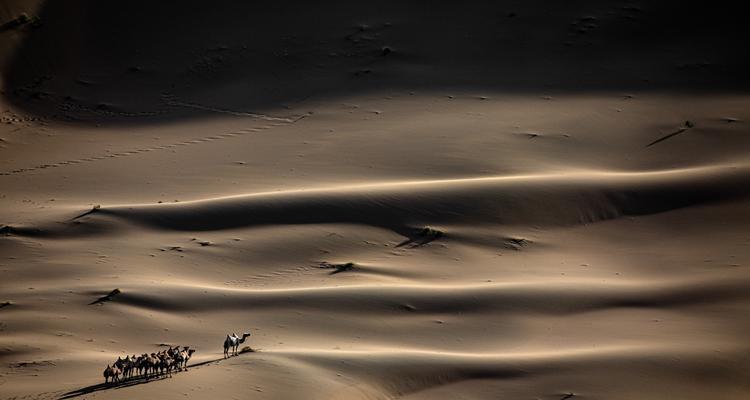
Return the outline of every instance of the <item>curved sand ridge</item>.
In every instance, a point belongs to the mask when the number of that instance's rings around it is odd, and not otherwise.
[[[308,309],[328,313],[343,313],[366,311],[372,315],[386,315],[394,312],[405,312],[417,314],[462,313],[518,313],[531,312],[543,314],[561,315],[617,308],[678,308],[737,300],[750,300],[750,294],[747,290],[750,280],[720,280],[654,284],[640,281],[621,284],[605,284],[593,281],[573,281],[564,283],[544,282],[497,284],[487,284],[479,286],[382,285],[374,286],[315,287],[296,289],[241,289],[173,284],[167,287],[146,287],[131,289],[112,300],[119,304],[159,311],[187,313],[250,309]],[[182,299],[194,299],[188,303]]]
[[[385,227],[399,231],[411,225],[455,222],[515,224],[568,225],[612,219],[625,215],[642,215],[666,211],[697,204],[726,200],[747,195],[750,191],[750,166],[718,166],[650,172],[577,172],[531,175],[401,182],[252,194],[170,204],[109,206],[95,210],[97,214],[105,214],[155,228],[181,230],[212,230],[251,226],[282,224],[356,223]]]

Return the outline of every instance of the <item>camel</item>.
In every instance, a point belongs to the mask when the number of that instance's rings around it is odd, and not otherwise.
[[[115,365],[113,365],[112,368],[112,379],[113,383],[118,382],[120,382],[121,369]],[[105,381],[106,383],[106,378]]]
[[[187,369],[187,366],[188,362],[192,356],[192,354],[197,350],[193,349],[188,349],[187,352],[187,356],[185,357],[184,364],[184,368]]]
[[[159,362],[158,367],[161,375],[166,373],[170,378],[172,375],[172,370],[174,366],[174,362],[172,357],[168,354],[161,354],[159,358]]]
[[[125,367],[123,370],[123,375],[125,379],[127,379],[132,378],[136,370],[136,364],[137,358],[134,353],[132,356],[126,356],[125,360],[126,362]]]
[[[176,365],[180,370],[187,369],[187,365],[189,360],[192,356],[192,354],[197,350],[191,349],[187,346],[185,346],[182,351],[179,352],[176,357]]]
[[[224,356],[225,358],[229,357],[229,352],[230,346],[232,349],[232,355],[238,355],[238,349],[239,345],[243,343],[247,337],[252,335],[250,333],[244,332],[241,338],[234,333],[227,336],[224,342]]]
[[[179,354],[180,350],[179,351],[179,346],[175,346],[174,348],[170,347],[168,351],[167,349],[167,355],[173,358],[174,358]]]
[[[145,376],[146,373],[147,375],[148,369],[148,354],[145,353],[138,357],[135,363],[135,367],[137,370],[138,375]]]
[[[104,370],[103,375],[105,379],[105,384],[109,383],[110,377],[113,384],[119,382],[120,378],[119,379],[120,372],[119,368],[117,366],[113,364],[113,365],[109,366]]]
[[[152,353],[146,357],[145,364],[145,370],[146,376],[153,375],[158,375],[158,368],[160,361],[156,354],[157,353]]]
[[[130,357],[131,356],[127,356],[123,359],[118,356],[118,358],[114,365],[114,366],[118,368],[122,374],[122,379],[128,379],[131,374],[131,370],[133,366],[133,362]]]

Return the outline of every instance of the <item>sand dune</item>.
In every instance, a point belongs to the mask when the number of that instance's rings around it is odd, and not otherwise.
[[[14,213],[4,213],[2,292],[0,358],[5,364],[0,381],[4,397],[31,395],[40,398],[155,396],[162,398],[204,397],[217,391],[232,396],[280,398],[456,398],[467,394],[479,398],[505,397],[655,399],[667,397],[741,399],[748,393],[746,336],[750,328],[743,311],[750,302],[745,264],[748,257],[747,166],[734,152],[725,156],[711,155],[689,165],[625,171],[606,164],[598,168],[542,164],[518,173],[413,178],[414,158],[406,158],[400,179],[386,174],[363,183],[335,181],[304,185],[304,179],[290,179],[281,191],[250,183],[247,190],[217,183],[197,188],[187,181],[182,189],[192,200],[148,204],[140,195],[127,196],[104,160],[93,160],[104,169],[80,169],[76,164],[4,176],[24,196],[39,199],[24,182],[48,182],[68,175],[80,193],[42,204],[18,202]],[[195,367],[172,378],[136,381],[116,389],[100,385],[102,365],[124,354],[154,351],[174,342],[197,347]],[[228,331],[253,331],[250,344],[257,351],[222,361],[220,342]],[[121,158],[137,172],[164,164],[147,152]],[[536,152],[539,141],[512,137],[508,143]],[[184,165],[200,162],[192,153],[170,153]],[[216,152],[232,151],[234,141],[208,142]],[[741,124],[724,134],[741,147]],[[706,140],[699,135],[661,142],[680,149],[683,140]],[[112,192],[92,204],[82,199],[102,189]],[[317,122],[314,115],[305,124],[280,127],[280,135]],[[623,141],[643,150],[647,141],[637,136]],[[164,176],[180,188],[171,167],[164,167]],[[579,142],[556,144],[584,154]],[[106,297],[116,287],[121,293]]]
[[[529,224],[549,226],[582,224],[626,216],[652,214],[690,206],[742,198],[750,192],[744,183],[750,179],[750,168],[744,165],[727,165],[652,172],[572,172],[552,174],[403,182],[259,193],[169,204],[97,206],[74,217],[61,228],[5,227],[6,232],[32,236],[61,234],[92,233],[106,230],[106,223],[96,226],[99,216],[109,216],[153,228],[190,231],[216,230],[268,225],[346,223],[371,225],[389,228],[408,237],[417,236],[422,225],[462,222],[480,224],[484,223],[518,225]]]
[[[644,282],[629,282],[625,284],[608,284],[575,281],[563,284],[544,283],[496,285],[485,285],[474,287],[431,287],[423,285],[407,286],[353,286],[329,288],[250,290],[229,290],[222,288],[173,286],[157,290],[154,286],[132,289],[112,300],[119,304],[166,312],[205,312],[253,308],[259,310],[293,307],[299,310],[309,309],[331,313],[367,312],[374,316],[399,311],[429,315],[439,313],[501,313],[528,312],[559,315],[617,308],[656,308],[687,307],[732,300],[747,300],[746,289],[749,283],[735,280],[724,282],[696,282],[682,285],[672,284],[659,287],[653,284],[647,290],[643,290]],[[194,299],[190,303],[179,299]]]
[[[750,190],[743,183],[750,179],[750,169],[746,166],[715,167],[645,173],[566,173],[550,175],[499,177],[377,184],[360,187],[325,189],[249,195],[160,206],[118,206],[98,209],[97,213],[116,216],[131,221],[169,229],[202,230],[273,224],[328,223],[355,223],[397,225],[455,222],[459,220],[471,223],[530,224],[556,225],[594,222],[629,215],[649,214],[707,202],[726,200],[746,195]]]
[[[452,4],[333,2],[127,2],[7,0],[0,9],[0,399],[144,398],[351,399],[702,399],[743,400],[750,397],[750,274],[749,60],[743,48],[748,29],[744,5],[659,2],[577,1],[558,3],[507,1]],[[102,369],[121,356],[155,352],[180,344],[197,349],[188,371],[103,385]],[[251,332],[242,354],[223,359],[223,340],[229,332]]]

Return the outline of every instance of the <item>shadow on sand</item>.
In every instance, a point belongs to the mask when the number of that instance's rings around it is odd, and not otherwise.
[[[745,18],[750,8],[745,2],[694,3],[672,0],[653,2],[627,2],[620,0],[578,0],[566,2],[518,1],[407,2],[391,0],[377,2],[334,0],[325,2],[283,1],[182,0],[178,8],[169,2],[133,0],[46,2],[35,13],[20,0],[8,0],[4,37],[20,38],[17,48],[2,67],[3,99],[21,111],[45,118],[115,124],[149,124],[221,114],[244,115],[298,104],[304,100],[387,90],[458,90],[542,93],[650,90],[743,92],[750,88],[750,54],[743,49],[750,30]]]
[[[408,238],[396,245],[397,248],[402,247],[414,248],[421,247],[441,238],[445,235],[442,231],[428,227],[422,228],[409,228],[401,230],[399,233]]]
[[[115,389],[120,389],[158,381],[172,377],[168,373],[155,376],[142,376],[134,377],[115,383],[101,383],[88,386],[64,393],[58,400],[75,398],[84,395],[106,390]],[[175,374],[182,372],[187,372],[191,368],[220,362],[226,359],[222,357],[193,364],[188,365],[186,369],[182,371],[172,372]]]

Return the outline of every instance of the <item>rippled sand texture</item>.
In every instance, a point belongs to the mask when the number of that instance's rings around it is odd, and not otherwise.
[[[8,91],[0,103],[0,326],[0,398],[23,398],[484,399],[746,399],[750,397],[750,142],[750,97],[743,87],[691,90],[679,80],[694,73],[698,83],[711,84],[701,72],[655,74],[655,89],[635,85],[577,91],[566,86],[514,88],[408,84],[388,75],[420,69],[433,73],[418,49],[398,46],[397,35],[389,38],[397,62],[369,67],[391,84],[355,90],[336,80],[336,94],[315,92],[321,83],[306,74],[307,86],[284,92],[280,104],[260,106],[252,99],[217,100],[222,90],[234,91],[243,74],[226,72],[226,87],[189,74],[179,77],[201,89],[192,95],[149,96],[147,83],[131,93],[120,79],[81,87],[80,99],[61,100],[69,83],[51,78],[50,95],[34,101]],[[165,378],[104,387],[101,371],[120,355],[159,351],[166,343],[196,347],[190,370]],[[35,31],[15,28],[0,32],[6,70],[3,87],[19,86],[18,54]],[[252,332],[247,344],[255,350],[223,361],[221,344],[227,332]],[[109,61],[90,62],[53,72],[104,81]],[[598,15],[591,23],[607,27],[606,7],[584,3],[558,12],[566,18]],[[117,98],[117,115],[63,106],[73,101],[92,102],[108,93]],[[167,55],[143,65],[144,82],[160,86],[173,58]],[[516,33],[534,32],[534,9],[508,4],[522,21]],[[389,18],[392,8],[366,22],[388,21],[407,30],[418,17]],[[8,2],[3,18],[34,8],[32,2]],[[339,68],[367,64],[367,56],[356,53]],[[296,58],[281,65],[313,65],[312,60]],[[167,113],[163,118],[143,115],[144,109]],[[612,31],[602,39],[622,45]],[[143,103],[127,97],[142,89]],[[740,64],[729,56],[725,72]],[[96,303],[116,287],[121,293]],[[333,56],[306,54],[316,62]],[[344,31],[360,21],[343,20]],[[223,74],[219,67],[200,73]]]

